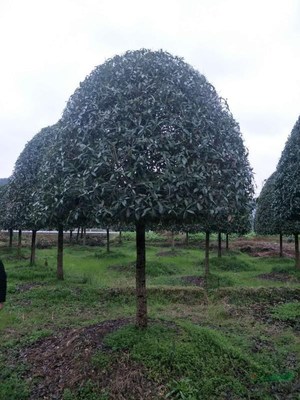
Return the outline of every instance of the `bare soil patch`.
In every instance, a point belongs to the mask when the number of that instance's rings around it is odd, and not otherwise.
[[[278,281],[283,282],[294,281],[298,281],[295,277],[287,273],[283,273],[271,272],[270,273],[266,273],[258,275],[257,278],[267,280]]]
[[[279,248],[279,241],[267,241],[264,239],[254,238],[256,239],[237,239],[231,242],[230,243],[230,248],[236,250],[243,252],[255,257],[278,257],[280,249]],[[283,256],[293,258],[294,256],[294,245],[291,243],[284,242],[283,247]]]
[[[131,319],[109,320],[99,324],[77,329],[64,329],[53,336],[42,339],[27,347],[22,349],[18,358],[22,362],[27,365],[28,369],[24,377],[32,382],[31,400],[42,399],[61,399],[65,389],[76,390],[90,380],[94,383],[97,388],[108,391],[113,399],[160,399],[165,388],[148,378],[143,366],[131,360],[126,352],[118,353],[118,357],[112,357],[109,368],[99,368],[92,360],[93,356],[100,351],[111,354],[111,350],[104,345],[103,341],[106,335],[131,322]]]
[[[204,287],[205,285],[205,279],[203,277],[195,276],[185,276],[181,278],[182,282],[186,284],[189,284],[201,287]]]

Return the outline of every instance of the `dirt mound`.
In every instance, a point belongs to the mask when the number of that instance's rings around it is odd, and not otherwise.
[[[279,242],[276,242],[260,240],[256,238],[257,239],[238,239],[230,243],[231,248],[248,254],[255,257],[278,257],[280,251],[279,246]],[[294,257],[294,248],[293,244],[289,243],[283,243],[283,257]]]
[[[286,282],[290,281],[297,280],[295,277],[287,273],[277,272],[269,272],[271,273],[266,273],[258,275],[257,278],[267,280],[278,281],[282,282]]]
[[[126,352],[120,354],[116,357],[112,357],[109,368],[99,365],[92,358],[100,351],[111,355],[111,350],[104,346],[103,340],[106,335],[131,322],[130,318],[104,322],[96,325],[77,329],[63,330],[52,336],[40,340],[21,351],[19,360],[28,366],[25,378],[32,382],[32,388],[30,399],[61,399],[65,390],[76,390],[88,382],[93,382],[94,386],[99,393],[104,390],[109,392],[112,399],[153,399],[160,398],[162,388],[148,378],[142,366],[130,360]]]
[[[206,286],[205,285],[205,281],[204,277],[194,276],[185,276],[181,278],[182,282],[186,284],[189,284],[202,287]]]

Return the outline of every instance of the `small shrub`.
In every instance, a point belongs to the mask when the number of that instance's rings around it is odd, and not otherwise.
[[[156,232],[152,231],[148,231],[147,233],[146,231],[146,241],[159,241],[164,240],[164,237],[160,234]]]
[[[165,264],[158,261],[147,261],[146,264],[146,272],[148,276],[157,277],[155,276],[166,275],[173,275],[178,273],[178,268],[176,265],[170,264]]]

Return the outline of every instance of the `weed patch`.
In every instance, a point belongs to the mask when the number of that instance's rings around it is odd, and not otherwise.
[[[256,269],[254,265],[251,263],[247,261],[241,259],[235,255],[230,255],[232,256],[227,257],[229,256],[217,257],[211,258],[210,262],[211,266],[223,271],[241,272],[242,271],[251,271]]]

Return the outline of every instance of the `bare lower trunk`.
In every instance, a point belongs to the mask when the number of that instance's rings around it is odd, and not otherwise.
[[[171,235],[171,245],[172,251],[175,251],[175,234],[172,230]]]
[[[110,251],[110,231],[108,227],[106,230],[106,241],[107,253],[111,252]]]
[[[227,232],[226,237],[226,251],[230,250],[229,249],[229,235]]]
[[[205,271],[205,276],[207,277],[209,274],[209,248],[210,238],[210,234],[211,233],[207,232],[205,234],[205,259],[204,263]]]
[[[279,256],[282,257],[283,257],[283,237],[282,233],[280,233],[279,238],[280,249]]]
[[[74,230],[70,229],[69,242],[72,243],[73,239],[73,231]]]
[[[11,229],[13,228],[9,229],[9,246],[10,250],[12,248],[13,236],[13,229]]]
[[[120,229],[119,234],[119,244],[122,244],[122,232]]]
[[[218,257],[221,258],[222,256],[222,239],[221,232],[218,232]]]
[[[22,239],[22,231],[20,228],[18,231],[18,241],[17,254],[19,258],[21,255]]]
[[[61,226],[59,226],[58,230],[58,234],[57,253],[57,277],[59,280],[63,280],[64,279],[63,270],[63,227]]]
[[[189,243],[189,233],[187,230],[186,235],[186,244],[188,247]]]
[[[83,244],[85,247],[86,243],[86,228],[83,228]]]
[[[297,269],[300,269],[300,265],[299,248],[299,240],[298,233],[296,233],[294,234],[295,240],[295,265]]]
[[[80,227],[78,227],[76,237],[76,241],[78,244],[80,232]]]
[[[36,247],[36,230],[32,230],[31,247],[30,265],[31,266],[35,265],[35,261]]]
[[[147,305],[146,282],[146,272],[145,274],[146,266],[146,259],[145,236],[145,225],[142,223],[136,223],[136,252],[137,256],[136,265],[136,292],[137,302],[136,323],[137,327],[142,328],[146,328],[148,320],[147,315]]]

